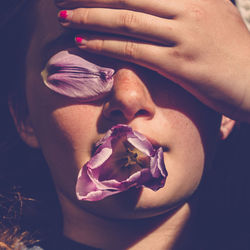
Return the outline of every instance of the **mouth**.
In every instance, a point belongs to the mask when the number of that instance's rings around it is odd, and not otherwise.
[[[123,170],[130,170],[130,172],[133,168],[134,170],[139,167],[141,169],[146,168],[149,164],[149,158],[144,155],[139,151],[133,147],[130,143],[126,142],[123,142],[124,146],[126,149],[126,154],[125,152],[121,158],[116,162],[119,167],[120,165]],[[161,146],[163,152],[169,152],[170,150],[168,146],[162,145],[156,140],[150,137],[145,135],[145,136],[150,143],[151,143],[154,150],[158,150]],[[92,158],[95,154],[100,145],[99,143],[100,139],[99,139],[92,145],[91,150],[91,156]]]
[[[136,172],[150,167],[150,157],[146,155],[136,148],[126,140],[121,140],[116,146],[113,151],[112,157],[108,160],[110,167],[111,165],[110,172],[103,175],[101,179],[110,179],[115,178],[120,180],[120,181],[125,179],[132,174]],[[150,137],[145,136],[147,140],[151,143],[154,151],[156,151],[160,148],[162,148],[163,152],[168,152],[169,148],[165,146],[160,145],[156,140]],[[99,140],[94,144],[93,144],[91,153],[91,157],[93,157],[100,146]]]
[[[133,174],[137,172],[150,167],[150,157],[146,155],[131,144],[126,140],[122,139],[118,141],[117,140],[116,145],[113,149],[113,153],[107,161],[107,165],[109,166],[109,170],[105,169],[104,168],[104,173],[106,173],[101,175],[100,179],[116,179],[120,181],[122,181],[126,179]]]
[[[77,194],[79,199],[90,200],[99,200],[111,195],[127,190],[134,186],[139,187],[143,186],[156,191],[164,186],[167,176],[167,172],[164,161],[163,153],[163,149],[157,141],[147,137],[128,126],[123,124],[118,124],[110,129],[104,136],[104,137],[95,144],[92,149],[92,157],[81,169],[78,176],[77,187]],[[166,146],[164,150],[168,150]]]
[[[163,150],[163,152],[169,152],[170,150],[168,146],[160,144],[158,141],[153,138],[146,135],[145,136],[150,143],[151,143],[154,150],[156,150],[160,148],[160,146]]]

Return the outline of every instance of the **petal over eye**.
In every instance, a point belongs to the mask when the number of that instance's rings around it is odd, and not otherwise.
[[[100,98],[111,90],[113,85],[113,77],[114,71],[113,69],[101,67],[86,60],[82,57],[80,52],[76,53],[77,52],[72,53],[71,50],[66,50],[60,52],[51,58],[45,68],[41,74],[45,85],[52,90],[60,94],[68,97],[77,99],[81,101],[91,101]]]
[[[120,124],[111,128],[106,134],[104,138],[97,144],[97,149],[94,155],[82,168],[79,173],[76,188],[76,192],[78,199],[82,200],[95,201],[100,200],[108,196],[127,190],[132,187],[138,187],[145,186],[155,191],[164,186],[167,177],[167,173],[163,157],[163,148],[154,149],[150,142],[141,134],[132,130],[129,126]]]

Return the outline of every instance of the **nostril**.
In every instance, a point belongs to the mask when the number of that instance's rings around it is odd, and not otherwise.
[[[122,111],[118,110],[114,110],[110,112],[110,116],[115,117],[122,117],[123,115]]]
[[[149,112],[145,110],[138,110],[140,111],[136,112],[135,117],[140,116],[145,116],[149,115]]]
[[[109,113],[109,117],[113,119],[113,120],[122,119],[131,120],[129,119],[141,116],[145,116],[149,115],[149,112],[143,109],[142,109],[138,111],[134,114],[134,113],[129,114],[128,112],[123,112],[122,110],[116,109],[118,110],[113,110]]]

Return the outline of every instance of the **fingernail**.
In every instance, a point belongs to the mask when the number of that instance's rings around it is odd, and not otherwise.
[[[87,41],[86,39],[81,36],[76,36],[75,38],[75,42],[80,45],[86,45]]]
[[[67,10],[63,10],[61,11],[60,11],[58,15],[59,21],[64,22],[68,21],[72,15],[72,11]]]

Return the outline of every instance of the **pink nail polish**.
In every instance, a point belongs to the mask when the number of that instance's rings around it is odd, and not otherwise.
[[[79,44],[85,45],[87,41],[87,40],[82,37],[78,36],[75,37],[75,41],[78,45]]]
[[[62,21],[66,21],[66,20],[68,16],[68,11],[67,10],[63,10],[59,12],[59,20]]]

